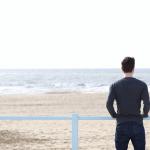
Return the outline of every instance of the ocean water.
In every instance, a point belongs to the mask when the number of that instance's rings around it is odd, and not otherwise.
[[[60,92],[76,92],[80,91],[81,92],[108,92],[110,84],[119,79],[123,77],[124,77],[123,74],[120,69],[38,69],[6,70],[2,70],[1,68],[0,73],[0,95],[4,94],[35,93]],[[150,69],[136,69],[135,72],[134,76],[139,79],[145,81],[148,85],[150,88]]]

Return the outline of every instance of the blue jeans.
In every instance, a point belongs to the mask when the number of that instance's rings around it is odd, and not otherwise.
[[[115,139],[115,144],[116,150],[127,150],[128,148],[128,144],[131,139],[131,141],[134,147],[134,150],[145,150],[145,143],[146,145],[145,138],[145,130],[143,124],[137,123],[138,122],[129,121],[131,122],[127,122],[119,124],[116,126]]]

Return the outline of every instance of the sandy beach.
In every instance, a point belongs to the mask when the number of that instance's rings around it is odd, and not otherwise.
[[[0,116],[8,116],[12,115],[21,116],[43,116],[47,115],[52,116],[69,116],[73,113],[78,113],[79,115],[98,116],[105,115],[109,115],[105,107],[106,99],[108,94],[100,93],[62,93],[57,93],[35,94],[30,95],[25,94],[19,95],[0,95]],[[0,150],[62,150],[71,150],[71,121],[65,121],[60,121],[0,121]],[[80,150],[115,150],[114,144],[115,120],[109,121],[79,121],[79,146]],[[146,150],[150,150],[150,121],[144,121],[146,133],[147,142],[147,146]],[[134,150],[130,142],[129,146],[129,150]]]

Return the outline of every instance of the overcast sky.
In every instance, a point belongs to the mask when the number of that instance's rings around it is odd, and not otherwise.
[[[149,53],[150,49],[150,0],[81,0],[4,0],[0,2],[0,68],[120,68],[120,61],[126,56],[133,56],[136,60],[136,67],[141,68],[150,68],[150,57]]]

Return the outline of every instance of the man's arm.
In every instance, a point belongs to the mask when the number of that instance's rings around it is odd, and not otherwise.
[[[143,92],[142,90],[141,98],[143,101],[144,106],[143,109],[143,115],[142,113],[143,117],[148,117],[148,113],[150,109],[150,101],[149,96],[148,89],[147,85],[144,85]]]
[[[109,92],[106,105],[108,111],[113,118],[116,118],[117,116],[117,114],[114,109],[113,105],[115,98],[114,84],[112,84],[109,89]]]

